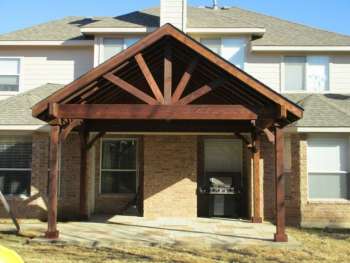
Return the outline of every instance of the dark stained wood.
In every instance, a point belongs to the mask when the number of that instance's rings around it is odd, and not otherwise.
[[[80,126],[83,122],[83,120],[79,119],[74,119],[76,120],[72,120],[67,126],[62,129],[60,137],[62,143],[63,142],[64,142],[70,133],[73,129]]]
[[[162,94],[152,74],[143,57],[141,53],[140,53],[135,56],[135,60],[136,60],[143,74],[153,93],[156,99],[162,104],[164,104],[164,99]]]
[[[144,215],[144,149],[143,136],[140,136],[138,139],[138,162],[139,166],[138,171],[139,181],[138,198],[137,202],[138,206],[138,212],[139,216],[143,217]]]
[[[276,232],[274,238],[275,242],[287,242],[288,238],[285,231],[285,198],[284,175],[284,170],[283,166],[284,162],[283,160],[284,144],[283,131],[280,127],[276,126],[275,129],[275,198],[276,220]]]
[[[220,85],[223,82],[220,80],[216,80],[207,85],[205,85],[189,94],[178,101],[174,104],[183,105],[189,104],[192,102],[208,93]]]
[[[131,94],[150,105],[154,105],[158,104],[158,101],[157,101],[139,89],[130,84],[116,76],[112,74],[108,74],[103,77],[106,79],[117,86]]]
[[[257,133],[253,131],[252,138],[253,146],[252,150],[253,168],[253,209],[254,207],[253,212],[252,222],[255,223],[262,223],[261,208],[261,200],[260,179],[260,137]]]
[[[79,209],[80,219],[83,220],[89,220],[88,201],[88,180],[87,182],[88,176],[88,152],[87,145],[88,141],[89,133],[84,126],[82,126],[79,132],[80,142],[80,198]]]
[[[221,120],[210,121],[202,120],[192,120],[190,126],[187,120],[174,120],[170,121],[164,120],[139,120],[136,122],[133,120],[88,120],[87,122],[88,130],[92,132],[98,132],[102,131],[111,132],[138,132],[136,133],[145,132],[172,132],[176,133],[183,132],[188,132],[203,133],[207,132],[224,133],[228,133],[232,134],[232,130],[239,132],[250,132],[251,128],[250,123],[246,121],[242,121],[234,120],[235,121]]]
[[[55,104],[52,108],[51,114],[56,118],[83,119],[116,119],[153,120],[161,119],[166,120],[254,120],[258,117],[255,113],[240,105],[162,105],[110,104],[67,104],[63,105]]]
[[[58,181],[59,173],[60,139],[60,130],[61,130],[60,126],[56,125],[57,126],[51,126],[50,137],[50,161],[49,159],[50,167],[49,185],[48,208],[48,227],[45,236],[49,239],[55,239],[59,237],[59,232],[57,228],[57,207]]]
[[[169,104],[171,103],[172,91],[172,77],[173,73],[172,64],[172,55],[171,46],[168,44],[165,49],[164,64],[164,102],[165,104]]]
[[[195,59],[191,61],[183,75],[180,80],[172,97],[172,102],[175,103],[180,99],[187,85],[190,80],[194,70],[196,67],[198,62],[198,58],[195,58]]]
[[[252,148],[253,146],[251,142],[243,135],[241,133],[235,132],[235,134],[234,132],[235,136],[243,141],[247,148]]]

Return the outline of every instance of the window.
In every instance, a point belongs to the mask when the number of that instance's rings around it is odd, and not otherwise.
[[[285,79],[284,90],[287,91],[305,91],[303,90],[314,92],[326,91],[329,90],[329,57],[325,56],[309,56],[293,57],[289,56],[284,58],[285,72]]]
[[[298,91],[305,90],[305,68],[306,58],[304,57],[285,57],[285,90],[288,91]]]
[[[333,199],[349,199],[349,147],[348,142],[349,138],[347,136],[335,135],[312,135],[308,140],[308,149],[307,153],[308,165],[308,174],[309,198],[314,199],[320,199],[324,198]]]
[[[125,49],[137,42],[140,39],[138,38],[128,38],[124,39],[120,38],[121,39],[113,38],[104,38],[103,41],[103,61],[107,60],[108,59]]]
[[[19,66],[20,62],[19,59],[13,58],[0,58],[0,91],[19,91]]]
[[[244,68],[245,56],[246,40],[243,38],[215,38],[211,39],[201,39],[201,43],[208,48],[214,52],[222,56],[222,57],[230,62],[236,66],[242,69]]]
[[[136,193],[137,162],[137,139],[117,139],[115,140],[103,140],[101,152],[102,156],[101,169],[101,194],[122,193]]]
[[[32,148],[31,139],[26,137],[7,137],[9,138],[2,137],[0,140],[0,190],[6,195],[30,195],[30,189],[32,152]]]

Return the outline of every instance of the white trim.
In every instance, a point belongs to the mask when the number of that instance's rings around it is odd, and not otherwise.
[[[154,27],[144,27],[132,28],[124,27],[126,28],[118,27],[120,28],[112,27],[101,28],[103,27],[99,28],[81,28],[81,33],[86,34],[91,34],[110,33],[146,33],[155,31],[158,28]]]
[[[266,31],[266,29],[264,28],[187,28],[186,31],[186,33],[208,33],[208,34],[212,33],[216,34],[219,33],[238,34],[252,34],[262,36]]]
[[[22,131],[32,131],[36,130],[49,131],[49,125],[0,125],[0,131],[17,131],[15,130]]]
[[[344,52],[350,52],[350,46],[255,46],[251,45],[251,51],[274,51],[278,52],[283,51],[283,52],[288,51],[294,52],[305,51],[323,51]]]
[[[350,127],[289,127],[284,129],[287,132],[293,133],[291,132],[304,133],[350,133]]]
[[[91,46],[95,43],[94,42],[93,40],[76,40],[58,41],[51,41],[47,40],[43,41],[22,41],[18,40],[10,41],[4,41],[0,40],[0,46]]]

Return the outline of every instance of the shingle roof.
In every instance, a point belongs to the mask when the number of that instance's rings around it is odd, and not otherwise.
[[[350,94],[299,94],[282,94],[286,97],[304,108],[304,117],[292,125],[299,127],[350,127]],[[0,125],[40,125],[46,123],[32,117],[31,107],[43,99],[62,88],[65,85],[59,84],[47,84],[29,91],[9,98],[5,100],[0,101]]]
[[[293,126],[302,127],[350,127],[350,93],[348,94],[283,94],[288,98],[304,108],[304,115],[302,119],[293,124]]]
[[[59,84],[47,84],[31,90],[17,95],[4,100],[0,100],[0,125],[37,125],[46,124],[46,123],[36,118],[32,117],[31,107],[54,92],[63,87],[63,85]]]
[[[252,27],[265,28],[266,32],[263,37],[257,39],[252,42],[253,45],[302,46],[350,46],[350,36],[343,35],[302,25],[277,18],[233,7],[228,9],[221,9],[215,10],[206,8],[188,7],[188,27],[203,28],[207,27],[216,28],[238,28],[243,27],[248,28]],[[138,11],[115,17],[96,17],[92,18],[76,17],[68,17],[10,33],[0,36],[0,40],[61,40],[86,39],[80,32],[80,27],[90,27],[94,28],[101,27],[159,27],[159,8],[151,8],[142,11]]]

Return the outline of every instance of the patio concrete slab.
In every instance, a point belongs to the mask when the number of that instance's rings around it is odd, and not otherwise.
[[[234,245],[251,245],[298,246],[298,242],[293,237],[289,236],[289,243],[277,243],[273,242],[273,235],[275,231],[275,226],[270,223],[254,224],[247,221],[233,219],[215,218],[176,219],[172,218],[149,219],[145,218],[129,216],[115,216],[111,217],[101,216],[95,216],[88,222],[71,222],[59,223],[58,227],[60,231],[60,238],[57,242],[76,244],[91,246],[114,246],[118,244],[161,246],[183,245],[187,247],[231,247]],[[43,234],[46,228],[46,223],[24,224],[21,225],[23,232],[33,232]],[[36,236],[31,242],[47,242],[47,240]],[[0,225],[0,231],[4,231],[11,225]]]

